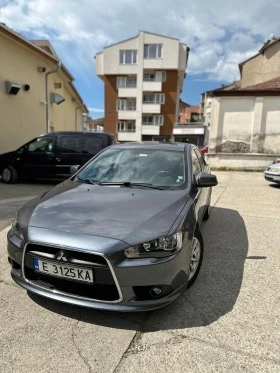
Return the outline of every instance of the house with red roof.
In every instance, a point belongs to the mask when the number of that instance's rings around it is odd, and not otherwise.
[[[210,127],[209,150],[212,153],[225,153],[280,154],[280,38],[273,37],[264,44],[257,54],[245,61],[239,64],[240,74],[240,81],[236,81],[229,85],[221,87],[212,91],[204,93],[203,102],[208,102],[211,108],[209,121]]]

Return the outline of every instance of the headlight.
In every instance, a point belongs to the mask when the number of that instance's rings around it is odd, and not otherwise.
[[[276,174],[280,173],[280,169],[275,167],[273,167],[275,168],[271,167],[266,170],[267,171],[273,173],[278,173]]]
[[[174,234],[164,237],[150,241],[144,243],[124,250],[125,256],[128,258],[157,257],[162,257],[171,255],[181,250],[182,246],[182,232],[180,231]]]
[[[19,239],[23,240],[24,238],[23,234],[20,228],[17,218],[17,216],[16,216],[12,224],[11,230],[13,234],[17,236]]]

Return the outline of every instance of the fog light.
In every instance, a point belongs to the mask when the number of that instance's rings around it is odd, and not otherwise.
[[[171,286],[167,285],[153,285],[151,286],[134,286],[133,289],[135,293],[137,302],[138,301],[157,299],[162,298],[170,294],[173,290]]]
[[[163,295],[162,292],[163,291],[162,288],[158,287],[152,287],[149,292],[150,296],[153,298],[157,298],[162,296]]]
[[[153,288],[152,290],[156,295],[160,295],[162,292],[163,291],[159,288]]]

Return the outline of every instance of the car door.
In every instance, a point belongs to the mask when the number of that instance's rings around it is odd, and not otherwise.
[[[61,134],[58,139],[58,151],[56,159],[57,160],[56,167],[56,172],[58,177],[62,178],[66,178],[70,176],[70,167],[73,165],[83,165],[86,161],[81,149],[81,146],[83,135],[75,134]]]
[[[198,149],[199,148],[194,148],[194,150],[198,158],[200,164],[201,170],[201,172],[208,173],[210,173],[210,168],[206,161],[204,157]],[[212,189],[211,187],[207,188],[202,188],[202,194],[201,196],[203,204],[203,211],[205,211],[206,206],[211,203],[210,202]]]
[[[195,206],[195,210],[196,216],[199,222],[201,222],[203,217],[205,203],[206,195],[204,190],[203,189],[205,188],[200,188],[196,186],[196,181],[202,171],[202,168],[198,157],[194,147],[193,146],[191,150],[192,164],[192,178],[193,186],[195,194],[194,200]]]
[[[55,167],[55,146],[56,140],[55,136],[48,136],[46,137],[40,137],[33,140],[25,145],[18,151],[17,156],[18,167],[22,178],[47,178],[51,177],[54,173]]]

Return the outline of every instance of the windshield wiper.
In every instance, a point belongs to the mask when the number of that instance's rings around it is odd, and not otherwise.
[[[93,181],[89,179],[85,179],[78,176],[77,175],[77,179],[81,181],[85,182],[92,185],[96,185],[96,182]]]
[[[98,185],[106,186],[106,185],[111,186],[115,186],[132,187],[130,188],[137,187],[152,189],[162,190],[166,189],[149,183],[142,183],[124,182],[100,182],[102,183],[98,183]]]

